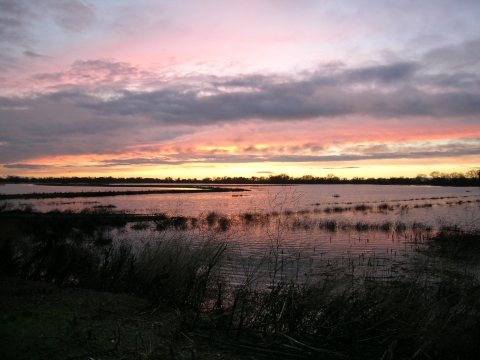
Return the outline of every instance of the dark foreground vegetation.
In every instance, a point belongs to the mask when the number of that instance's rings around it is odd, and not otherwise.
[[[41,178],[31,177],[8,176],[4,178],[0,178],[0,183],[31,183],[57,185],[88,184],[92,185],[133,184],[167,184],[171,183],[206,184],[363,184],[386,185],[418,185],[441,186],[480,186],[480,170],[473,169],[464,173],[457,172],[448,174],[435,171],[428,175],[424,174],[419,174],[413,178],[404,177],[374,178],[355,177],[351,179],[343,178],[330,174],[324,177],[318,177],[310,175],[306,175],[299,177],[294,177],[284,174],[266,176],[238,177],[208,177],[203,179],[191,178],[185,179],[168,177],[163,179],[157,178],[146,178],[138,177],[132,178],[94,177],[45,177]]]
[[[114,214],[106,209],[92,209],[73,214],[60,212],[40,213],[3,208],[0,214],[0,270],[2,277],[2,322],[0,333],[5,358],[53,358],[198,359],[202,358],[357,359],[477,359],[480,355],[480,284],[478,280],[478,263],[480,252],[480,233],[475,229],[461,229],[455,226],[445,226],[418,244],[418,251],[405,260],[401,270],[388,276],[371,276],[368,271],[355,271],[357,260],[351,259],[346,266],[331,260],[314,264],[315,276],[303,281],[278,276],[283,265],[279,260],[279,247],[273,244],[263,259],[270,271],[260,277],[259,268],[246,269],[245,281],[234,283],[224,270],[230,255],[228,245],[219,234],[228,229],[230,219],[213,213],[194,219],[157,214],[155,218],[128,217],[124,214]],[[148,241],[118,241],[111,236],[113,229],[141,229],[154,223],[153,237]],[[242,214],[243,222],[268,221],[281,225],[281,217],[262,214]],[[13,279],[37,280],[34,292],[22,282]],[[22,343],[32,346],[28,353],[22,353]],[[23,303],[31,305],[36,300],[37,307],[21,307]],[[185,235],[194,228],[196,237]]]

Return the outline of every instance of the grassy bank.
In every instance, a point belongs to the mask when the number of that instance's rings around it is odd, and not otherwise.
[[[301,282],[279,275],[285,265],[280,257],[280,231],[272,233],[272,246],[256,264],[268,264],[269,273],[260,275],[261,265],[246,267],[242,283],[232,281],[225,268],[231,254],[222,234],[237,222],[256,224],[270,223],[269,230],[294,225],[300,217],[278,214],[245,213],[233,218],[211,212],[200,218],[170,217],[161,213],[147,220],[155,225],[154,237],[141,243],[108,238],[108,228],[122,228],[135,218],[127,214],[113,214],[104,208],[76,214],[59,212],[43,213],[15,211],[0,211],[0,270],[4,279],[19,278],[38,281],[38,297],[48,297],[50,291],[66,296],[66,292],[89,291],[94,300],[106,293],[129,295],[133,305],[120,322],[120,311],[113,302],[92,300],[91,313],[80,318],[64,303],[54,301],[50,307],[36,311],[20,309],[16,313],[3,306],[2,340],[12,344],[35,338],[34,347],[39,346],[38,336],[44,333],[47,354],[51,340],[54,344],[74,342],[82,345],[74,348],[82,356],[109,358],[209,358],[209,351],[218,351],[226,358],[233,352],[236,356],[249,358],[350,359],[471,359],[480,355],[480,284],[478,280],[479,232],[474,229],[445,228],[418,244],[418,252],[413,252],[401,267],[387,276],[375,276],[375,262],[358,272],[357,258],[341,262],[326,260],[311,265],[315,275]],[[112,334],[104,336],[93,315],[103,317],[112,325],[102,325]],[[18,292],[4,288],[3,301],[14,299]],[[339,223],[316,222],[314,226],[337,229]],[[163,322],[166,333],[145,330]],[[400,224],[380,224],[387,232]],[[66,353],[50,353],[51,358],[66,358]],[[109,337],[108,346],[98,341]],[[210,346],[207,352],[201,352],[206,343]],[[144,328],[131,325],[143,323]]]

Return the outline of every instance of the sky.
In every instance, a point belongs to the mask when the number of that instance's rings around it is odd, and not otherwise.
[[[254,0],[231,1],[221,0],[112,0],[94,1],[72,0],[0,0],[0,176],[87,176],[195,178],[233,176],[267,176],[275,174],[352,177],[414,176],[435,171],[450,173],[480,168],[480,4],[479,0]]]

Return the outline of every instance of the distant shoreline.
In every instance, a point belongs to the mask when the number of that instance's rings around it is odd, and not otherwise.
[[[349,179],[336,176],[332,174],[322,177],[307,175],[296,177],[285,174],[265,176],[239,177],[208,177],[201,179],[194,178],[174,179],[170,177],[164,178],[149,178],[135,177],[125,178],[103,177],[28,177],[13,176],[0,177],[0,184],[29,184],[63,186],[104,186],[108,187],[131,186],[151,186],[167,187],[190,186],[205,186],[220,187],[224,186],[267,185],[316,185],[325,184],[401,185],[436,186],[469,187],[480,186],[480,170],[471,170],[465,173],[454,173],[448,174],[435,171],[431,173],[429,178],[426,174],[418,174],[415,178],[407,177],[372,178],[356,177]]]

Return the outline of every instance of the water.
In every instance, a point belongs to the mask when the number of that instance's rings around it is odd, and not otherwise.
[[[108,206],[116,210],[139,214],[151,214],[162,213],[192,217],[199,217],[213,211],[225,215],[233,215],[247,213],[269,213],[300,212],[305,216],[317,219],[329,219],[341,222],[355,222],[382,223],[388,221],[394,223],[400,221],[408,224],[419,222],[434,228],[446,223],[464,226],[474,226],[479,218],[477,201],[480,201],[480,189],[475,187],[451,187],[355,185],[313,185],[279,186],[235,185],[249,191],[241,192],[198,193],[194,189],[191,193],[169,194],[160,194],[75,198],[64,198],[21,200],[9,200],[15,206],[32,206],[36,211],[67,210],[77,211],[84,208]],[[2,193],[11,194],[66,192],[144,190],[160,189],[158,185],[109,187],[91,186],[52,186],[21,184],[7,184],[0,188]],[[366,205],[367,211],[354,210],[361,205]],[[168,186],[168,189],[186,189],[187,187]],[[378,209],[383,205],[386,209]]]
[[[100,205],[114,205],[119,210],[135,213],[142,213],[163,212],[181,214],[187,216],[195,216],[212,211],[229,214],[286,210],[299,210],[321,208],[332,206],[354,206],[360,204],[367,204],[376,205],[384,203],[411,205],[427,203],[446,203],[447,201],[477,199],[480,195],[480,189],[475,187],[443,187],[382,185],[346,185],[311,185],[277,186],[239,185],[231,187],[241,187],[249,191],[238,193],[198,193],[135,195],[92,198],[83,198],[9,201],[13,203],[29,204],[41,211],[47,211],[56,208],[61,210],[68,209],[78,210],[92,203]],[[11,194],[98,191],[155,190],[160,188],[153,185],[142,187],[123,186],[119,187],[79,186],[51,186],[24,184],[7,184],[0,188],[0,193]],[[189,189],[186,187],[180,187],[174,186],[167,189]]]
[[[354,259],[356,272],[364,267],[381,275],[400,267],[407,255],[435,229],[446,224],[457,224],[463,227],[480,227],[480,188],[471,188],[409,186],[341,185],[256,186],[252,185],[236,185],[249,191],[238,193],[206,193],[162,194],[82,198],[8,201],[18,206],[30,205],[38,211],[61,210],[79,210],[87,207],[112,205],[118,210],[139,214],[165,213],[205,219],[206,214],[213,211],[230,218],[231,226],[224,232],[216,226],[186,231],[170,230],[170,236],[182,236],[189,239],[208,238],[228,243],[230,253],[228,267],[231,276],[242,282],[256,269],[259,274],[271,274],[274,268],[280,268],[279,277],[294,277],[298,280],[307,279],[318,272],[319,264],[331,262],[344,263],[346,269]],[[60,192],[146,190],[159,188],[154,186],[140,187],[128,187],[48,186],[7,184],[0,189],[4,193]],[[115,235],[117,239],[128,241],[156,241],[160,235],[152,223],[149,229],[137,231],[130,228]],[[275,214],[265,223],[248,224],[241,218],[244,213]],[[367,230],[355,224],[387,224],[391,224],[382,231],[366,226]],[[326,221],[332,221],[339,226],[329,230],[319,225]],[[366,205],[367,211],[354,210],[358,205]]]

